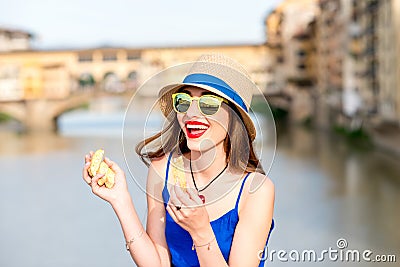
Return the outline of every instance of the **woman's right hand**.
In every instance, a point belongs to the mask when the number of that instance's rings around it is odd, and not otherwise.
[[[83,170],[83,178],[87,184],[91,187],[93,193],[108,202],[113,206],[118,200],[122,200],[129,195],[125,174],[121,168],[114,162],[107,158],[104,159],[104,161],[115,174],[115,182],[113,188],[108,188],[104,186],[99,186],[97,182],[100,178],[104,176],[104,174],[98,174],[93,177],[89,176],[88,172],[93,154],[92,150],[90,153],[85,156],[85,164]]]

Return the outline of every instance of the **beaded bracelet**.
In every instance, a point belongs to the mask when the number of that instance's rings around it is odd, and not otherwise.
[[[212,242],[217,238],[214,236],[211,241],[210,241],[207,243],[203,245],[195,245],[193,241],[192,250],[194,250],[198,247],[202,247],[207,246],[209,247],[206,249],[210,250],[210,246]]]
[[[142,236],[144,232],[144,229],[142,228],[138,235],[135,237],[134,237],[128,241],[126,243],[126,250],[129,251],[130,251],[130,245]]]

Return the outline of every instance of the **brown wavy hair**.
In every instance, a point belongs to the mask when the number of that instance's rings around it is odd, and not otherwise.
[[[226,156],[226,160],[230,167],[238,171],[247,172],[257,172],[265,174],[260,162],[254,150],[253,144],[240,115],[240,114],[234,104],[228,103],[229,116],[228,133],[223,143]],[[136,152],[147,166],[149,166],[152,159],[159,158],[171,152],[176,151],[183,154],[191,151],[187,146],[187,141],[185,135],[178,122],[175,112],[171,112],[167,119],[167,123],[160,132],[139,142],[136,147]]]

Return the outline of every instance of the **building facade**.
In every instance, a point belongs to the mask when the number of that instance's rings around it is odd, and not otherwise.
[[[222,53],[235,59],[244,66],[258,86],[262,90],[266,88],[265,62],[266,54],[266,49],[264,45],[240,45],[222,46],[151,48],[98,48],[82,50],[42,51],[14,51],[0,52],[0,101],[12,101],[26,99],[58,99],[65,98],[77,91],[84,90],[93,90],[117,93],[136,90],[141,84],[155,74],[165,69],[179,64],[193,62],[203,53]],[[139,93],[155,96],[159,88],[154,88],[154,90],[143,91]],[[179,80],[186,74],[180,73]]]
[[[318,10],[317,1],[313,0],[288,0],[283,2],[273,11],[268,15],[265,21],[268,52],[268,66],[267,68],[270,79],[267,83],[268,85],[267,91],[282,95],[287,98],[290,98],[290,104],[287,104],[293,121],[305,121],[313,115],[314,107],[313,98],[316,80],[315,55],[315,20]]]
[[[360,128],[363,124],[374,127],[384,123],[400,125],[400,96],[400,64],[399,60],[400,48],[400,41],[398,35],[398,30],[400,26],[400,2],[395,0],[332,0],[298,1],[286,0],[267,16],[266,22],[268,51],[272,59],[266,70],[273,74],[267,84],[282,91],[286,91],[294,97],[295,101],[302,101],[305,108],[309,102],[313,107],[312,116],[319,126],[326,128],[334,124],[355,129]],[[307,100],[307,89],[311,96],[311,102]]]

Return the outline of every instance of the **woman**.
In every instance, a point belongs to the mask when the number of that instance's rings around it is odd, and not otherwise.
[[[116,174],[114,187],[110,189],[98,186],[97,181],[101,175],[90,178],[87,173],[92,153],[85,156],[86,164],[83,171],[83,177],[94,193],[111,204],[121,224],[126,241],[126,246],[137,266],[262,266],[259,253],[266,245],[273,226],[274,185],[264,173],[252,145],[256,132],[252,121],[248,113],[253,91],[255,86],[249,79],[246,73],[238,63],[221,55],[204,55],[194,64],[182,83],[165,86],[159,93],[159,105],[168,122],[166,127],[159,133],[139,143],[135,151],[149,167],[147,183],[147,198],[148,210],[146,231],[142,226],[128,192],[124,173],[117,164],[108,159],[104,160]],[[172,180],[172,173],[180,168],[184,173],[185,183],[183,188]],[[182,167],[175,164],[178,158],[183,161]]]

